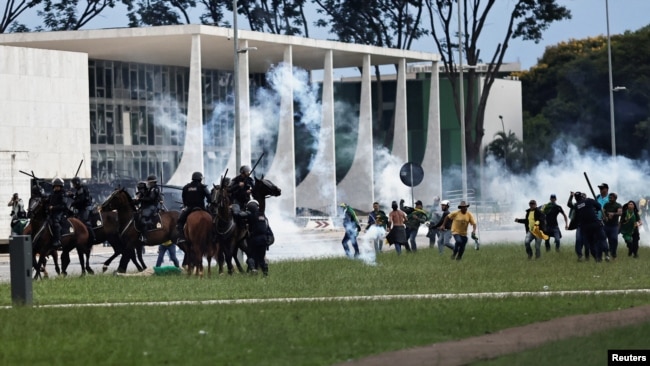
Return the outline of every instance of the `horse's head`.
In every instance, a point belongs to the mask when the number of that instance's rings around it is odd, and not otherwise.
[[[45,196],[35,200],[34,200],[29,208],[30,219],[35,220],[42,220],[46,219],[47,215],[47,208],[49,204],[49,198]]]
[[[102,211],[122,210],[126,208],[134,209],[133,201],[128,192],[122,188],[116,188],[109,196],[100,206]]]
[[[274,183],[267,179],[266,180],[263,175],[259,178],[255,178],[255,185],[253,188],[253,194],[255,198],[259,200],[262,197],[272,196],[276,197],[281,195],[281,189],[274,184]]]

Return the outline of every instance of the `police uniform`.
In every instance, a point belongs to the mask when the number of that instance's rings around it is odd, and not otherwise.
[[[202,183],[203,176],[199,171],[192,174],[192,181],[184,186],[182,192],[183,210],[182,210],[177,222],[177,227],[179,235],[178,242],[179,243],[185,240],[183,228],[186,222],[188,215],[196,208],[205,210],[205,205],[206,199],[209,203],[211,196],[207,186]]]
[[[242,205],[246,204],[250,199],[250,193],[247,192],[253,189],[254,181],[252,177],[250,177],[250,168],[247,166],[242,166],[240,169],[240,175],[239,175],[232,179],[231,183],[228,190],[231,196],[231,200],[233,205],[233,212],[237,215]],[[240,185],[241,182],[244,185]]]
[[[138,216],[139,230],[141,231],[140,240],[146,243],[145,232],[152,228],[152,217],[158,213],[158,207],[160,200],[160,191],[156,183],[156,176],[148,176],[147,181],[139,182],[137,186],[136,200],[139,204]]]
[[[94,244],[96,240],[92,226],[89,221],[89,216],[92,204],[92,197],[86,185],[83,185],[78,177],[74,177],[72,181],[75,191],[68,194],[73,200],[71,205],[75,211],[75,216],[83,222],[87,227],[89,234],[90,241]]]
[[[48,218],[51,226],[54,238],[54,247],[61,247],[61,222],[65,217],[67,206],[65,200],[65,195],[63,189],[63,180],[56,178],[52,182],[53,190],[49,197],[49,214]],[[61,189],[54,189],[58,186]]]
[[[257,201],[251,200],[246,206],[246,210],[237,214],[241,217],[245,218],[248,224],[249,229],[248,248],[250,257],[246,260],[250,270],[254,272],[259,268],[261,268],[265,276],[268,275],[268,264],[265,259],[267,248],[267,243],[268,221],[264,214],[259,211],[259,205]]]

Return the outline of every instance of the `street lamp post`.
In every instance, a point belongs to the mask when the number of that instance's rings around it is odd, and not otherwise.
[[[501,122],[504,136],[504,164],[507,168],[507,152],[509,140],[508,136],[506,135],[504,123],[502,115],[499,115],[499,118]]]
[[[467,200],[467,168],[466,145],[465,117],[464,94],[463,67],[463,39],[461,15],[462,11],[462,5],[460,1],[458,3],[458,24],[459,32],[458,31],[459,42],[459,114],[461,133],[461,170],[462,192],[462,196],[464,200]]]
[[[238,37],[237,14],[237,0],[233,0],[233,29],[234,51],[233,86],[234,92],[234,117],[235,139],[235,166],[237,170],[241,165],[241,146],[240,123],[239,96],[239,82],[238,78],[239,70],[239,42]]]
[[[611,45],[610,32],[609,21],[608,0],[605,0],[606,10],[607,41],[608,57],[609,86],[610,119],[611,141],[611,151],[612,157],[616,157],[616,150],[615,127],[615,119],[614,100],[613,95],[614,91],[612,71],[612,62]]]

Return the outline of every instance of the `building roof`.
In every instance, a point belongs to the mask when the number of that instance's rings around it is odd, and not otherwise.
[[[226,70],[233,69],[234,56],[233,29],[194,24],[136,28],[119,28],[88,30],[0,34],[0,44],[12,46],[47,49],[87,53],[90,59],[98,59],[189,67],[192,35],[201,34],[202,68]],[[424,62],[435,62],[440,59],[439,55],[430,53],[313,39],[308,38],[239,30],[238,37],[242,48],[242,41],[248,41],[248,47],[258,48],[249,52],[249,72],[254,73],[262,73],[268,71],[269,67],[283,60],[285,45],[292,45],[293,65],[308,70],[323,70],[324,56],[329,49],[333,51],[333,68],[357,67],[362,65],[363,56],[367,54],[371,55],[371,64],[376,65],[397,64],[400,58],[405,58],[407,63]]]

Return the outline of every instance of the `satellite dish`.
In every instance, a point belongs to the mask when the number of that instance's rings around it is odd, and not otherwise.
[[[401,167],[400,172],[400,179],[405,186],[414,187],[420,184],[423,180],[424,176],[424,172],[421,166],[416,163],[408,162]]]

